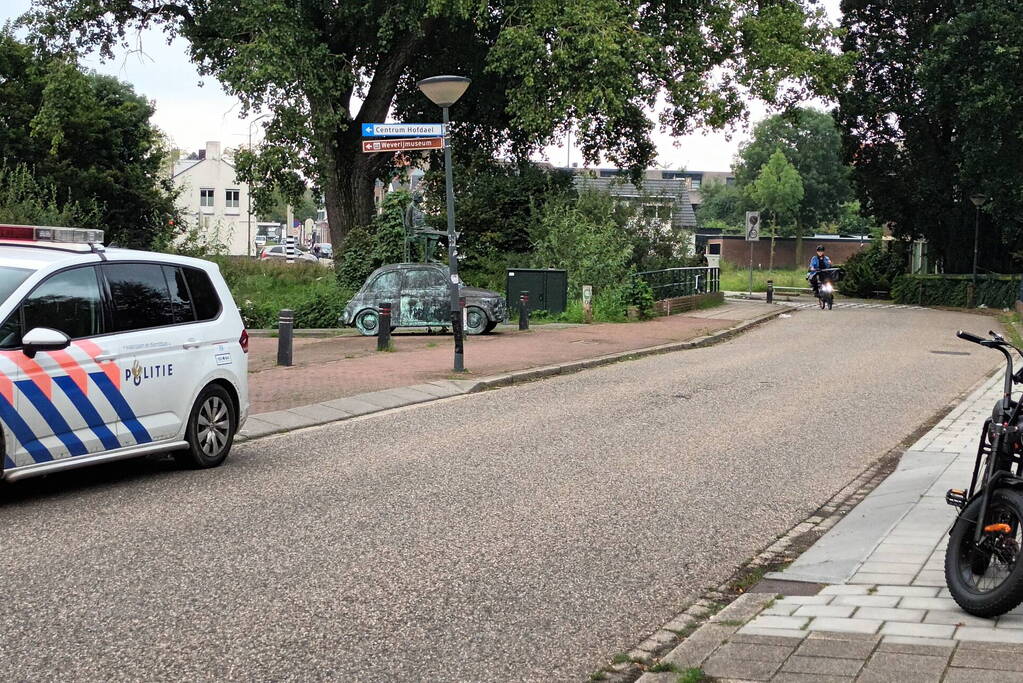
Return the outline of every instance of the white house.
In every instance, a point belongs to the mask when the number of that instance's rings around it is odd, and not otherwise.
[[[181,191],[177,204],[191,226],[198,225],[203,234],[208,238],[224,244],[231,255],[255,254],[253,243],[257,230],[257,218],[247,212],[249,206],[248,185],[236,178],[235,169],[230,159],[223,156],[220,142],[211,141],[198,153],[199,159],[181,160],[175,163],[172,173],[172,180]]]

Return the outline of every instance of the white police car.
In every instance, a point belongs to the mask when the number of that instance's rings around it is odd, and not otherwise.
[[[216,265],[202,260],[147,252],[102,248],[103,231],[0,225],[0,406],[2,479],[12,480],[95,463],[169,451],[180,461],[193,467],[214,467],[227,458],[234,436],[248,413],[247,370],[248,335],[229,291]]]

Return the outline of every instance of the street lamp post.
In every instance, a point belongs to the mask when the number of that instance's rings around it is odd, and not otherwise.
[[[975,228],[973,252],[973,258],[972,281],[975,288],[977,281],[978,257],[979,218],[981,206],[985,204],[989,199],[986,195],[978,193],[970,196],[970,200],[975,206],[976,213],[975,220]]]
[[[253,240],[252,229],[252,184],[250,183],[247,189],[247,255],[251,257],[252,253]],[[261,115],[249,122],[248,129],[248,150],[251,154],[252,148],[252,126],[258,121],[271,115],[267,113]]]
[[[456,76],[437,76],[420,80],[416,86],[435,104],[442,108],[445,140],[444,154],[445,164],[446,196],[448,238],[450,314],[455,347],[454,356],[454,372],[464,372],[462,313],[461,313],[456,240],[453,180],[450,139],[448,135],[449,117],[449,109],[462,95],[470,84],[470,79]]]

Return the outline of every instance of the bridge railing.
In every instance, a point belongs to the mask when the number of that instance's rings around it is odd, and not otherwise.
[[[650,286],[654,293],[655,300],[660,300],[678,297],[718,292],[720,288],[720,268],[714,267],[683,267],[641,272],[635,274]]]

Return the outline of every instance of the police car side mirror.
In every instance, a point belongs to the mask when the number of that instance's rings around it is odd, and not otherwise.
[[[22,351],[27,357],[32,358],[40,351],[53,351],[66,349],[71,344],[68,336],[62,332],[50,328],[36,327],[22,337]]]

